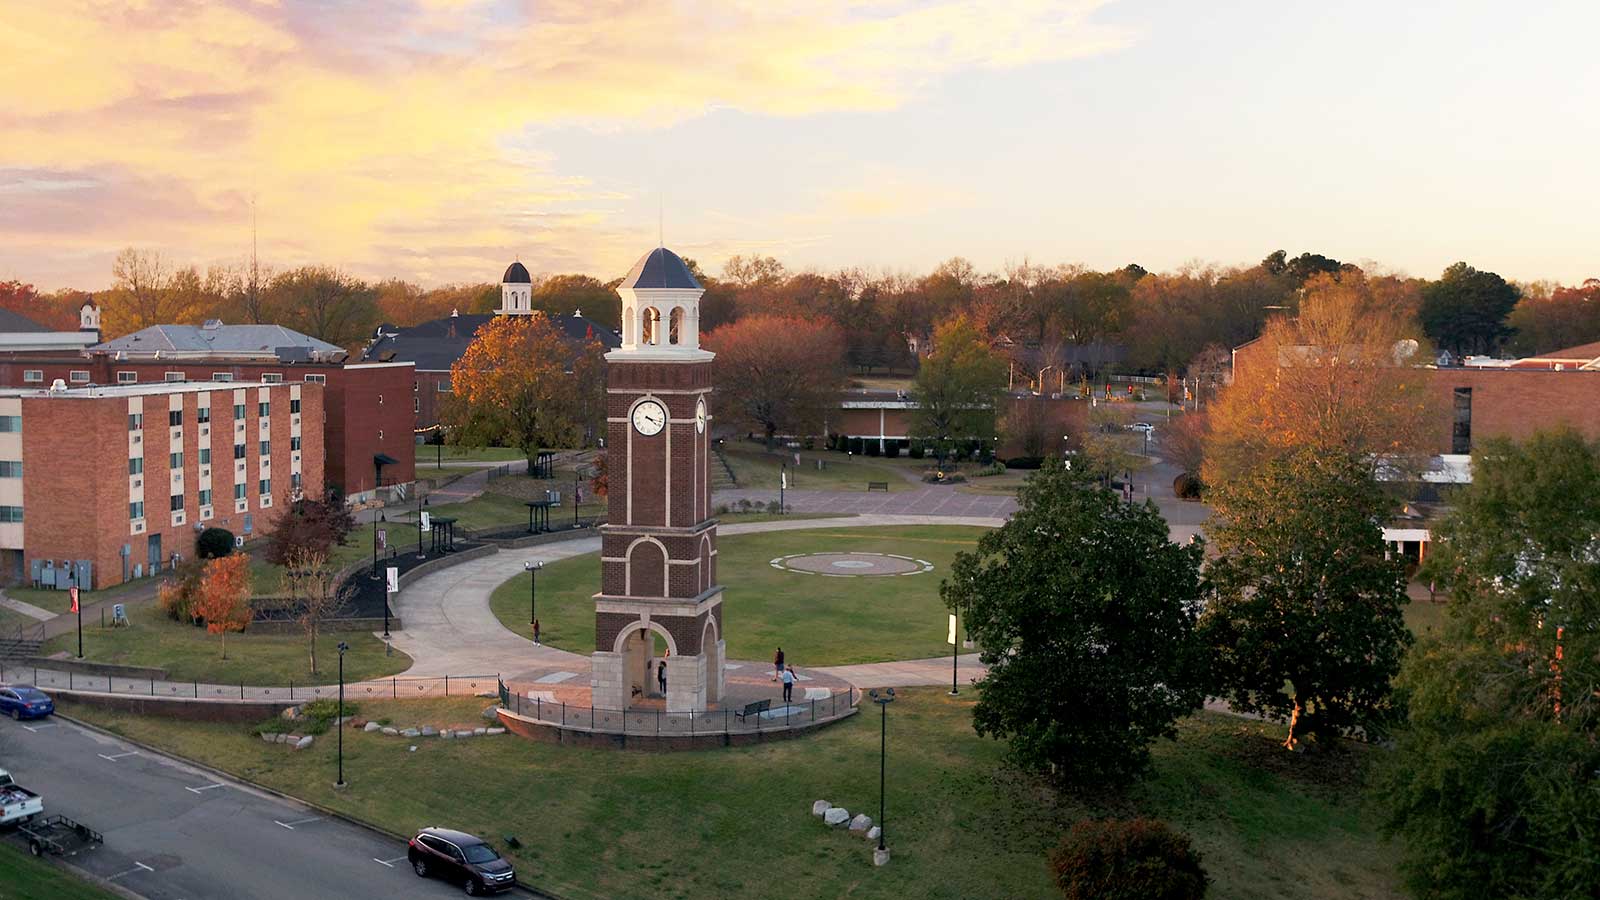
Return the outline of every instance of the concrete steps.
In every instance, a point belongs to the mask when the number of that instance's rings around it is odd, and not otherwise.
[[[721,448],[713,448],[713,459],[710,466],[712,487],[713,490],[738,488],[737,480]]]

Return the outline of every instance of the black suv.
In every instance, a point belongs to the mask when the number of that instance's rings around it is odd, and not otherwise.
[[[408,859],[419,878],[434,875],[462,884],[467,895],[494,893],[511,888],[516,881],[511,865],[483,840],[459,831],[434,827],[422,828],[409,842]]]

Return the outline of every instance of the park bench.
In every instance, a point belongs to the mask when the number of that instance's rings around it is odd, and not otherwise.
[[[771,699],[763,699],[745,705],[743,710],[735,713],[735,718],[742,722],[749,716],[758,716],[762,713],[770,709],[771,703]]]
[[[884,481],[869,481],[867,484],[867,492],[878,491],[888,492],[889,488],[888,482]]]

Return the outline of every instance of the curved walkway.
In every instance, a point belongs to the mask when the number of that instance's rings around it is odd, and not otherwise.
[[[416,661],[406,676],[430,676],[464,672],[503,672],[507,678],[522,681],[551,677],[556,673],[571,673],[569,680],[586,684],[590,657],[547,646],[535,646],[530,640],[506,629],[489,609],[490,596],[500,584],[522,572],[527,561],[549,562],[600,551],[599,535],[589,538],[502,552],[424,576],[406,587],[396,598],[397,610],[407,626],[394,636],[394,645]],[[846,519],[801,519],[727,525],[718,529],[723,536],[805,529],[919,525],[963,525],[996,528],[1005,521],[999,518],[938,515],[867,515]],[[861,687],[942,683],[949,677],[948,657],[938,661],[915,661],[819,669]],[[890,671],[881,666],[899,666],[905,680],[883,680]],[[976,657],[966,667],[977,675]],[[739,665],[766,665],[729,661]]]

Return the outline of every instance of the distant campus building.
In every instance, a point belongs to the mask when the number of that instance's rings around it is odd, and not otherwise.
[[[361,357],[367,362],[407,364],[414,367],[411,404],[418,436],[429,436],[439,428],[444,400],[452,391],[450,372],[452,366],[465,352],[480,328],[498,316],[532,315],[532,284],[530,273],[520,262],[513,262],[504,273],[501,285],[501,306],[491,314],[460,314],[454,311],[450,316],[404,328],[385,323],[380,326]],[[587,317],[580,310],[570,315],[552,315],[551,320],[575,346],[594,340],[605,350],[617,349],[622,340],[610,326]]]

